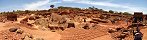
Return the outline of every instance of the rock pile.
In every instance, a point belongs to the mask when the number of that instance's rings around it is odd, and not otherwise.
[[[4,30],[0,31],[0,40],[45,40],[42,38],[36,38],[31,35],[32,34],[26,33],[20,28],[13,27],[15,28],[11,28],[7,30]]]
[[[123,40],[123,39],[128,40],[128,37],[130,37],[132,35],[131,31],[133,30],[129,30],[124,28],[117,28],[115,29],[109,29],[109,31],[108,31],[112,36],[113,38],[119,40]],[[127,39],[126,39],[126,38],[127,38]]]

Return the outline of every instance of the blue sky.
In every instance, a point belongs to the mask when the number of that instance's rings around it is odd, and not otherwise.
[[[109,10],[119,11],[126,12],[130,12],[131,13],[140,11],[146,13],[147,15],[147,0],[79,0],[81,1],[77,0],[0,0],[0,12],[6,11],[19,10],[36,10],[49,9],[51,4],[53,4],[56,6],[54,7],[63,6],[76,7],[83,8],[87,8],[93,6],[94,6],[100,9]]]

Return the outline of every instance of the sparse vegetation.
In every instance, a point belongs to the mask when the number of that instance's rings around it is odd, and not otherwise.
[[[114,11],[110,10],[109,9],[109,13],[114,13]]]
[[[122,13],[125,15],[133,15],[127,12]]]

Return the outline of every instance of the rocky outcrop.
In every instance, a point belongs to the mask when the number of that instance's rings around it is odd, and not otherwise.
[[[7,16],[7,20],[13,21],[17,21],[17,14],[8,14]]]
[[[4,30],[0,31],[0,40],[45,40],[43,38],[39,38],[35,37],[31,34],[24,32],[24,30],[21,30],[23,29],[16,27],[18,28],[14,27],[7,30]]]

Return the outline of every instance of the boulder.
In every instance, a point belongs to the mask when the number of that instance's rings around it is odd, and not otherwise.
[[[47,27],[51,30],[55,30],[55,28],[53,27]]]
[[[121,30],[123,28],[116,28],[117,31]]]
[[[28,26],[32,27],[34,25],[27,23]]]
[[[118,36],[116,37],[119,38],[124,39],[126,36],[126,34],[121,34]]]
[[[28,20],[34,20],[36,19],[32,16],[28,18],[30,19]]]
[[[36,15],[35,19],[39,19],[41,17],[37,16]]]
[[[22,29],[18,29],[16,32],[16,33],[21,34],[24,32]]]
[[[68,20],[62,19],[57,23],[61,24],[66,23],[66,22]]]
[[[117,30],[110,28],[108,29],[108,33],[112,33],[117,31]]]
[[[62,27],[59,27],[63,32],[64,28]]]
[[[73,27],[74,28],[75,28],[75,24],[73,23],[68,23],[68,27],[67,28]]]
[[[87,23],[83,28],[86,29],[90,29]]]
[[[64,18],[60,15],[53,13],[51,15],[51,18],[50,18],[52,22],[58,22]]]
[[[26,37],[22,40],[32,40],[29,36],[24,36]]]
[[[17,31],[18,28],[10,28],[9,31],[12,32],[13,32]]]

